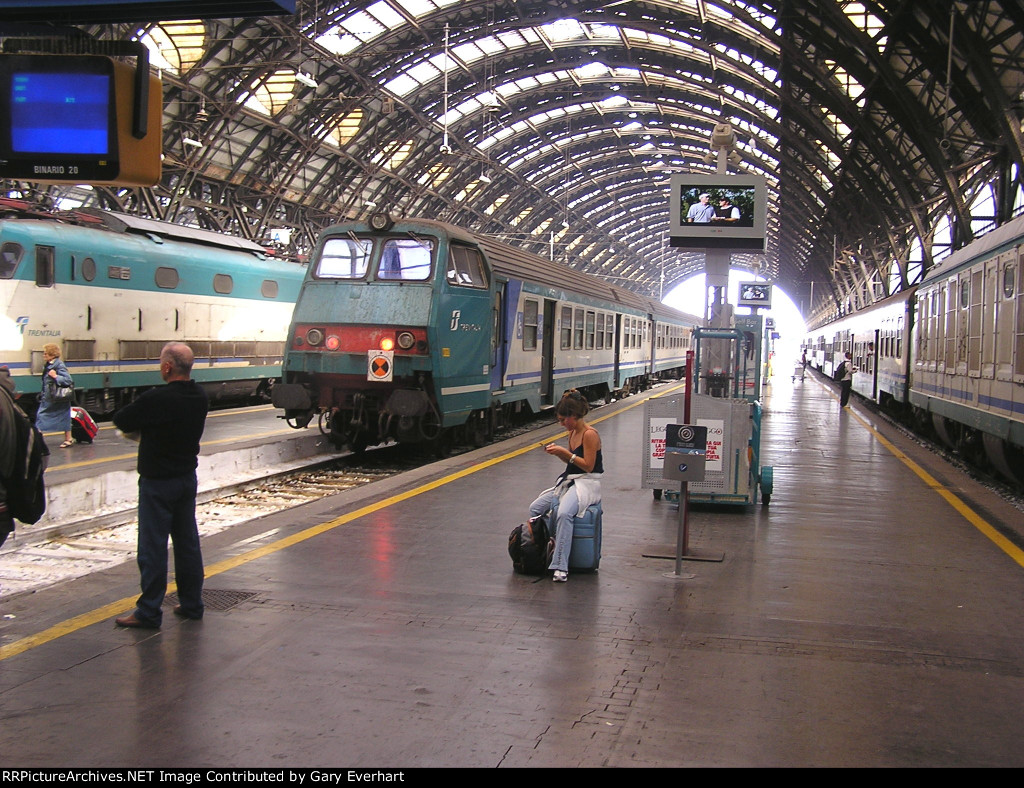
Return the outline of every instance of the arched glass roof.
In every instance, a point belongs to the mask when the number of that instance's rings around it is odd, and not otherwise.
[[[714,173],[718,164],[707,147],[715,124],[730,123],[738,139],[728,172],[763,174],[770,184],[769,237],[765,253],[739,255],[735,260],[779,281],[814,321],[862,306],[915,282],[937,259],[1020,210],[1024,72],[1021,52],[1024,10],[1012,0],[924,0],[895,2],[691,0],[510,2],[435,0],[298,0],[295,15],[246,19],[146,20],[79,27],[97,38],[139,38],[151,49],[164,78],[164,176],[154,189],[45,187],[50,200],[90,200],[106,206],[265,240],[278,228],[291,229],[291,253],[305,253],[324,225],[380,209],[439,218],[502,237],[653,296],[703,268],[703,254],[672,249],[668,243],[668,184],[671,173]],[[38,193],[32,184],[7,184],[9,193]]]

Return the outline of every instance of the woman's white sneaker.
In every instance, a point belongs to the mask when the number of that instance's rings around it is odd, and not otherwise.
[[[567,582],[568,572],[560,570],[555,570],[552,578],[554,582]]]

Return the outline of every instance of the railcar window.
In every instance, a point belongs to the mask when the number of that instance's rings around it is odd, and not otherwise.
[[[583,349],[584,327],[584,310],[576,308],[574,316],[573,348],[578,350]]]
[[[279,287],[277,280],[263,280],[261,287],[261,295],[266,298],[271,299],[275,299],[278,297]]]
[[[378,268],[378,279],[406,281],[424,281],[430,278],[433,253],[433,243],[416,239],[389,239],[384,243]]]
[[[165,289],[174,289],[178,286],[179,280],[179,276],[178,272],[175,268],[167,267],[158,267],[155,272],[155,284],[159,287]]]
[[[216,274],[213,281],[213,288],[216,293],[221,294],[230,294],[233,290],[233,280],[230,275]]]
[[[5,242],[0,249],[0,279],[8,279],[12,278],[24,253],[23,247],[19,244],[12,242]]]
[[[614,349],[614,333],[615,329],[614,322],[614,318],[612,315],[608,315],[606,321],[606,347],[609,349]]]
[[[480,289],[486,289],[489,285],[487,270],[479,250],[471,247],[459,245],[453,245],[450,249],[446,278],[449,284]]]
[[[337,237],[328,239],[325,243],[315,271],[315,276],[323,278],[361,279],[366,276],[372,244],[370,240]]]
[[[596,349],[604,349],[604,333],[605,317],[604,313],[598,313],[596,316]]]
[[[533,300],[524,300],[523,350],[535,350],[537,347],[538,325],[538,302]]]
[[[1015,287],[1015,271],[1013,266],[1007,266],[1004,268],[1002,289],[1004,298],[1008,299],[1014,297]]]
[[[54,283],[54,266],[55,252],[54,247],[46,246],[36,246],[36,269],[35,273],[36,285],[42,287],[51,287]]]
[[[562,308],[561,312],[560,339],[560,349],[564,350],[571,349],[572,339],[572,308],[567,306]]]
[[[586,311],[585,335],[586,349],[595,349],[595,312]]]

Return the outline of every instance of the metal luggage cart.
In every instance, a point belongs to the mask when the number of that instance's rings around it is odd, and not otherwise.
[[[756,504],[759,490],[761,505],[768,505],[773,491],[773,469],[760,464],[762,406],[758,400],[750,398],[751,391],[758,391],[760,387],[749,385],[748,378],[759,379],[759,351],[754,355],[748,346],[752,332],[728,329],[718,330],[696,329],[696,362],[694,378],[699,386],[716,394],[696,393],[691,395],[690,422],[708,429],[704,481],[689,483],[689,501],[725,505]],[[663,477],[666,424],[685,423],[685,397],[651,399],[644,408],[648,439],[645,446],[642,487],[653,490],[656,501],[661,498],[667,486]],[[701,343],[710,339],[720,341],[716,356],[718,363],[704,378],[700,375]],[[752,355],[755,363],[747,363]],[[673,492],[666,495],[671,500]]]

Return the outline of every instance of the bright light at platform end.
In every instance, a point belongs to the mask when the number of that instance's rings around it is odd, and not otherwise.
[[[775,343],[775,370],[788,369],[800,356],[800,342],[806,331],[806,325],[799,310],[787,293],[776,284],[773,288],[772,309],[757,311],[764,316],[774,318],[779,339]],[[693,315],[704,316],[706,294],[704,274],[698,274],[687,280],[666,294],[662,301],[667,305]],[[739,282],[762,281],[747,271],[732,269],[730,273],[728,302],[734,306],[734,315],[749,314],[752,310],[746,307],[737,307]]]

